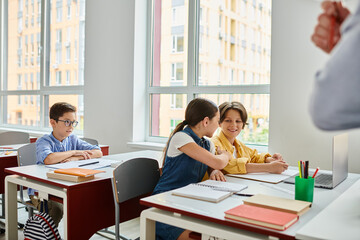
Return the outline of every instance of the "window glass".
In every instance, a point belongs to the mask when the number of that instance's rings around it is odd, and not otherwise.
[[[150,135],[153,136],[168,137],[176,125],[176,122],[184,120],[185,109],[187,104],[186,101],[186,94],[153,94],[150,96],[151,112],[151,117]]]
[[[260,39],[270,38],[271,34],[270,24],[264,24],[271,22],[271,16],[269,13],[270,6],[262,6],[261,10],[259,5],[253,5],[252,1],[246,1],[242,0],[229,2],[232,3],[228,5],[221,1],[220,6],[216,8],[216,2],[201,0],[200,4],[203,12],[207,12],[214,17],[210,18],[203,17],[200,21],[200,35],[203,42],[210,42],[207,45],[201,44],[202,50],[199,54],[199,64],[207,68],[207,79],[201,82],[202,85],[230,85],[253,84],[266,84],[270,83],[270,64],[262,64],[270,61],[270,45]],[[239,71],[244,72],[246,76],[249,72],[254,72],[260,76],[261,81],[257,82],[251,81],[243,82]],[[262,16],[260,24],[254,24],[255,9],[261,17]],[[217,78],[217,68],[220,68],[222,75],[220,81]],[[234,70],[234,74],[225,70],[230,68]],[[225,24],[222,23],[223,19],[225,20]]]
[[[23,19],[28,19],[29,14],[23,11],[28,9],[28,5],[25,7],[26,2],[19,0],[8,0],[8,17],[7,21],[8,27],[7,43],[8,47],[7,68],[7,77],[8,81],[3,82],[3,90],[36,90],[40,88],[37,82],[23,81],[29,76],[34,76],[40,70],[40,66],[37,63],[40,56],[40,42],[36,41],[37,32],[39,34],[41,30],[38,25],[29,25],[25,26]],[[36,16],[40,15],[35,8],[33,14]],[[19,79],[23,79],[20,82]]]
[[[188,27],[187,29],[188,10],[188,6],[186,5],[184,0],[180,1],[155,1],[155,11],[153,16],[155,24],[154,27],[154,53],[152,57],[153,67],[154,69],[151,81],[151,86],[187,86],[187,49]],[[169,21],[164,20],[162,19],[169,19]]]
[[[77,108],[77,120],[79,123],[76,128],[76,132],[77,131],[83,130],[84,122],[84,104],[83,95],[48,95],[50,96],[45,96],[45,102],[48,98],[48,105],[49,107],[46,114],[48,119],[44,120],[49,124],[49,118],[48,114],[51,106],[56,103],[59,102],[64,101],[71,104]]]
[[[40,103],[37,101],[41,100],[37,98],[36,95],[9,95],[5,97],[7,104],[7,113],[6,124],[13,125],[19,125],[32,126],[36,127],[40,126]]]
[[[5,72],[0,91],[2,97],[0,102],[2,114],[6,117],[0,118],[0,125],[13,125],[10,127],[27,129],[30,127],[36,129],[48,128],[48,108],[56,101],[63,101],[71,103],[78,107],[78,116],[80,124],[77,128],[80,134],[83,127],[83,96],[84,74],[85,12],[85,0],[70,1],[66,0],[5,0],[6,5],[4,22],[0,27],[0,32],[5,32],[3,45],[7,50],[6,58],[0,63],[0,67]],[[50,22],[49,26],[41,26],[42,22]],[[72,88],[64,87],[72,84]],[[46,44],[41,41],[50,41]]]
[[[271,1],[223,0],[214,1],[202,0],[195,1],[183,0],[154,0],[150,12],[153,19],[151,29],[151,40],[149,69],[152,74],[149,78],[150,85],[146,87],[149,98],[148,110],[150,122],[148,140],[157,142],[156,137],[168,137],[171,131],[176,125],[177,121],[183,120],[187,102],[198,96],[213,99],[217,104],[234,100],[243,102],[249,113],[249,124],[241,135],[242,140],[247,143],[268,144],[269,116],[271,24]]]
[[[238,101],[243,104],[247,111],[248,117],[247,124],[243,131],[239,134],[238,139],[243,142],[264,145],[268,145],[269,123],[269,94],[202,94],[198,97],[203,97],[211,100],[215,102],[218,106],[224,102]]]
[[[59,85],[58,78],[50,78],[49,81],[46,81],[46,85],[52,86],[75,85],[84,85],[84,55],[85,33],[85,12],[84,10],[85,0],[77,1],[71,1],[57,0],[52,2],[50,12],[51,19],[50,32],[50,57],[49,76],[55,76],[60,72],[65,72],[70,71],[74,73],[75,71],[80,75],[76,76],[71,73],[69,81],[63,81]],[[74,18],[69,17],[72,11],[79,11]]]

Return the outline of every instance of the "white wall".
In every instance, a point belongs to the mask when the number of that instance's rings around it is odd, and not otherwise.
[[[303,0],[273,0],[272,25],[272,38],[271,81],[270,128],[269,151],[282,153],[287,161],[292,165],[296,165],[297,160],[310,160],[312,167],[320,166],[323,169],[331,169],[331,140],[332,136],[340,132],[324,132],[316,129],[312,123],[308,112],[309,98],[311,92],[316,70],[320,68],[329,56],[323,53],[312,44],[310,38],[317,20],[317,17],[321,10],[319,1]],[[360,173],[360,150],[359,145],[360,135],[359,130],[350,131],[349,146],[349,171]]]
[[[134,53],[134,25],[135,1],[131,0],[106,0],[102,1],[96,0],[88,0],[86,4],[85,71],[85,84],[84,97],[85,109],[84,136],[98,139],[100,143],[110,145],[110,153],[116,153],[130,151],[126,143],[132,140],[133,113],[133,109]]]

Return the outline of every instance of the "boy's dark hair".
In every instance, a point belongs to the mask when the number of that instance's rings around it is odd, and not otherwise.
[[[248,117],[247,112],[245,108],[242,103],[235,101],[231,101],[233,102],[226,102],[222,103],[219,107],[220,115],[220,123],[222,123],[224,121],[226,114],[227,111],[231,109],[238,111],[240,115],[241,119],[244,124],[243,125],[243,129],[247,123],[247,119]]]
[[[51,119],[57,120],[61,117],[66,113],[69,112],[75,112],[75,114],[77,110],[76,107],[68,103],[64,102],[59,102],[52,105],[52,107],[50,109],[50,114],[49,112],[50,118]]]

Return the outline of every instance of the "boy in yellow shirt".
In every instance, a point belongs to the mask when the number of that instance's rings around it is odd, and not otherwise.
[[[288,164],[282,158],[281,154],[276,153],[271,156],[269,153],[263,153],[259,154],[256,149],[252,149],[246,146],[236,138],[244,128],[247,120],[247,112],[244,106],[239,102],[224,102],[219,106],[220,116],[220,126],[221,130],[219,134],[215,135],[211,139],[217,149],[225,150],[229,152],[232,156],[227,166],[222,171],[226,174],[241,174],[255,172],[281,173],[288,168]]]

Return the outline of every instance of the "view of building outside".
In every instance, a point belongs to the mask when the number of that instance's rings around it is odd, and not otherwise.
[[[48,110],[54,103],[59,101],[71,103],[78,108],[77,116],[79,123],[78,129],[83,130],[83,95],[67,90],[63,86],[78,86],[84,84],[85,4],[85,0],[54,0],[50,1],[32,0],[8,0],[8,15],[7,24],[8,28],[7,41],[8,46],[7,63],[7,77],[3,84],[3,89],[8,94],[3,98],[6,105],[6,117],[4,124],[40,127],[48,126],[48,117],[42,123],[40,116],[48,116]],[[47,15],[42,12],[42,6],[45,2],[49,3],[50,29],[41,26],[41,18]],[[44,79],[41,81],[41,66],[45,69]],[[42,43],[42,34],[44,34],[47,44]],[[45,59],[43,65],[41,55],[43,50]],[[40,30],[45,28],[45,34]]]
[[[217,86],[221,87],[228,86],[270,85],[271,0],[201,0],[198,13],[200,21],[198,41],[199,54],[198,77],[197,81],[193,81],[193,86]],[[156,0],[161,7],[155,8],[155,33],[161,36],[160,41],[155,41],[154,49],[160,49],[153,53],[153,72],[152,87],[189,87],[187,78],[188,54],[188,24],[189,0],[177,0],[167,1]],[[268,144],[269,114],[269,94],[240,94],[236,92],[228,94],[202,94],[201,90],[193,96],[210,99],[219,105],[225,101],[239,101],[244,104],[248,112],[248,124],[240,137],[245,143]],[[188,100],[186,94],[177,93],[178,94],[151,94],[151,119],[150,136],[168,137],[177,124],[183,120]]]

